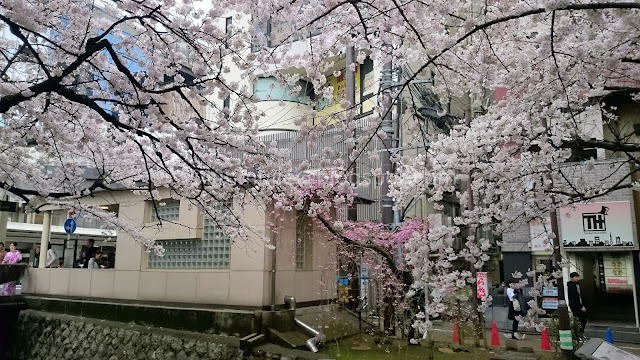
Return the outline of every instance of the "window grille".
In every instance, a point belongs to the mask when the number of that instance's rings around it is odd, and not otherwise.
[[[179,218],[180,204],[179,200],[168,199],[168,200],[157,201],[154,208],[152,203],[151,216],[151,222],[156,222],[160,219],[164,221],[177,221]],[[164,206],[159,204],[164,203]]]
[[[165,251],[164,256],[160,257],[154,253],[150,253],[149,257],[148,266],[151,269],[228,269],[230,264],[230,238],[213,222],[205,218],[202,240],[174,240],[158,241],[158,243],[164,247]]]

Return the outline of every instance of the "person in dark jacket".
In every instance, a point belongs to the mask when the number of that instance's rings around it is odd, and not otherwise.
[[[94,257],[94,255],[98,248],[94,248],[94,239],[88,239],[86,246],[83,247],[81,251],[80,256],[78,263],[79,266],[83,268],[88,268],[88,263],[90,259]]]
[[[512,333],[509,334],[505,334],[505,337],[520,340],[524,339],[524,334],[518,334],[519,320],[516,318],[519,316],[525,316],[527,312],[527,305],[523,294],[521,289],[517,288],[516,284],[518,283],[516,280],[512,279],[509,282],[509,286],[506,292],[509,299],[508,319],[513,321],[512,326]],[[515,301],[519,306],[519,310],[515,310],[514,303]]]
[[[576,272],[572,272],[570,275],[570,280],[567,284],[568,299],[569,303],[569,307],[574,316],[578,317],[581,325],[581,329],[583,333],[586,326],[587,320],[586,310],[581,294],[580,286],[578,283],[580,280],[580,275]]]

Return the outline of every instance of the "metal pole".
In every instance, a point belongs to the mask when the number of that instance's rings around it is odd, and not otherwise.
[[[346,82],[346,99],[350,108],[347,112],[347,122],[350,126],[355,120],[354,117],[356,101],[355,90],[356,92],[355,75],[355,70],[351,66],[355,64],[354,47],[350,46],[346,48],[345,70]],[[362,328],[361,317],[362,310],[360,307],[361,299],[361,291],[360,287],[361,279],[361,264],[354,260],[350,260],[349,268],[353,267],[355,271],[359,274],[350,281],[349,291],[350,298],[353,302],[352,310],[357,311],[359,319],[359,327]],[[349,182],[354,190],[357,186],[357,169],[356,160],[351,161],[350,154],[356,150],[356,146],[355,141],[349,146],[345,155],[348,168],[347,169],[349,176]],[[354,222],[358,220],[357,204],[353,203],[348,206],[347,219]],[[353,136],[355,140],[356,136],[356,127],[353,125]]]
[[[40,253],[38,268],[46,268],[46,262],[47,258],[46,254],[49,246],[50,233],[51,227],[51,210],[43,212],[43,223],[41,239],[40,247],[41,251],[41,255]]]
[[[557,280],[558,298],[559,299],[557,313],[560,344],[563,358],[568,359],[573,359],[573,342],[570,323],[568,307],[565,298],[564,277],[564,273],[566,269],[563,269],[560,264],[562,260],[556,209],[555,208],[555,197],[552,193],[550,196],[551,202],[550,214],[551,226],[553,237],[553,259],[555,263],[555,270],[560,272],[560,276]],[[551,174],[552,166],[549,164],[547,178],[549,184],[548,188],[553,189],[553,178]],[[542,120],[544,127],[548,130],[549,126],[544,116]]]
[[[73,263],[75,263],[75,262],[78,258],[77,249],[78,251],[78,235],[76,235],[76,237],[74,241],[74,253],[72,262],[72,266],[73,268]]]
[[[352,109],[347,112],[347,122],[350,124],[355,121],[354,116],[354,107],[356,102],[355,91],[356,87],[355,80],[355,71],[353,70],[351,65],[355,63],[354,48],[355,47],[351,46],[346,48],[346,99]],[[355,141],[349,148],[346,155],[346,161],[348,165],[349,180],[354,189],[357,185],[357,169],[356,160],[351,161],[350,158],[351,153],[355,150],[356,146]],[[349,206],[348,213],[348,220],[353,221],[357,221],[357,205],[354,203]],[[356,130],[354,126],[353,132],[354,141],[356,137]]]
[[[571,347],[567,346],[563,346],[562,336],[562,332],[566,334],[567,330],[570,337],[571,335],[571,329],[568,308],[565,298],[564,289],[564,278],[562,269],[560,265],[561,260],[560,245],[556,209],[552,208],[550,211],[552,233],[554,234],[553,243],[553,257],[556,270],[559,270],[561,275],[557,281],[558,296],[559,300],[557,312],[560,335],[560,340],[563,358],[567,359],[571,359],[573,356],[572,336],[570,339]],[[556,202],[552,195],[552,203]],[[548,179],[553,179],[550,175]]]
[[[382,196],[381,203],[381,222],[385,225],[390,227],[393,223],[394,218],[393,207],[393,200],[389,195],[389,177],[392,172],[391,154],[391,150],[393,146],[393,136],[394,128],[393,124],[391,91],[392,87],[392,63],[389,61],[383,65],[380,84],[382,92],[384,106],[382,107],[384,112],[381,125],[381,129],[386,135],[382,142],[381,153],[381,167],[382,173],[381,192]]]

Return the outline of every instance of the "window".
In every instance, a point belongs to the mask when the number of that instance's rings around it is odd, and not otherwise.
[[[179,219],[180,205],[180,201],[173,199],[166,199],[164,200],[156,201],[156,204],[151,204],[151,222],[156,222],[160,220],[167,221],[176,221]]]
[[[164,247],[165,251],[164,256],[160,257],[151,252],[149,256],[148,267],[151,269],[228,269],[230,265],[230,239],[215,222],[205,218],[202,240],[176,240],[158,241],[158,243]]]
[[[308,268],[311,250],[311,241],[313,224],[311,218],[301,211],[298,210],[296,220],[296,254],[295,252],[296,269],[300,270],[304,270]]]
[[[227,17],[225,20],[225,28],[226,36],[225,43],[225,47],[228,48],[228,42],[232,35],[232,31],[231,27],[232,23],[232,17]]]
[[[295,102],[305,104],[309,104],[310,101],[315,98],[312,84],[302,80],[297,81],[296,86],[300,87],[300,91],[294,92],[294,88],[280,83],[273,77],[266,77],[264,78],[259,78],[254,86],[254,95],[260,100],[282,100]]]
[[[230,110],[230,95],[229,95],[224,99],[223,104],[223,109]]]

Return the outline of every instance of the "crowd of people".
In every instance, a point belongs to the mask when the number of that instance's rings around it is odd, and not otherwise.
[[[94,239],[89,239],[86,245],[82,247],[78,258],[74,260],[73,267],[78,268],[99,269],[107,267],[103,260],[104,253],[94,246]],[[23,262],[23,257],[18,248],[17,242],[10,242],[7,250],[4,243],[0,241],[0,262],[3,264],[15,264]],[[64,259],[58,256],[54,249],[49,245],[46,251],[46,256],[45,267],[50,268],[60,268],[64,267]],[[0,296],[10,296],[15,295],[18,281],[13,281],[0,285]],[[41,254],[41,246],[35,248],[33,258],[28,261],[30,267],[38,268]],[[24,262],[28,262],[25,258]]]
[[[95,242],[94,239],[89,239],[86,245],[82,247],[79,257],[74,260],[73,267],[76,268],[82,268],[99,269],[107,266],[101,263],[104,256],[103,252],[94,247]],[[55,250],[49,246],[46,253],[45,268],[59,268],[64,267],[64,258],[59,258]],[[39,267],[41,249],[39,245],[35,250],[34,257],[30,265],[33,267]]]

